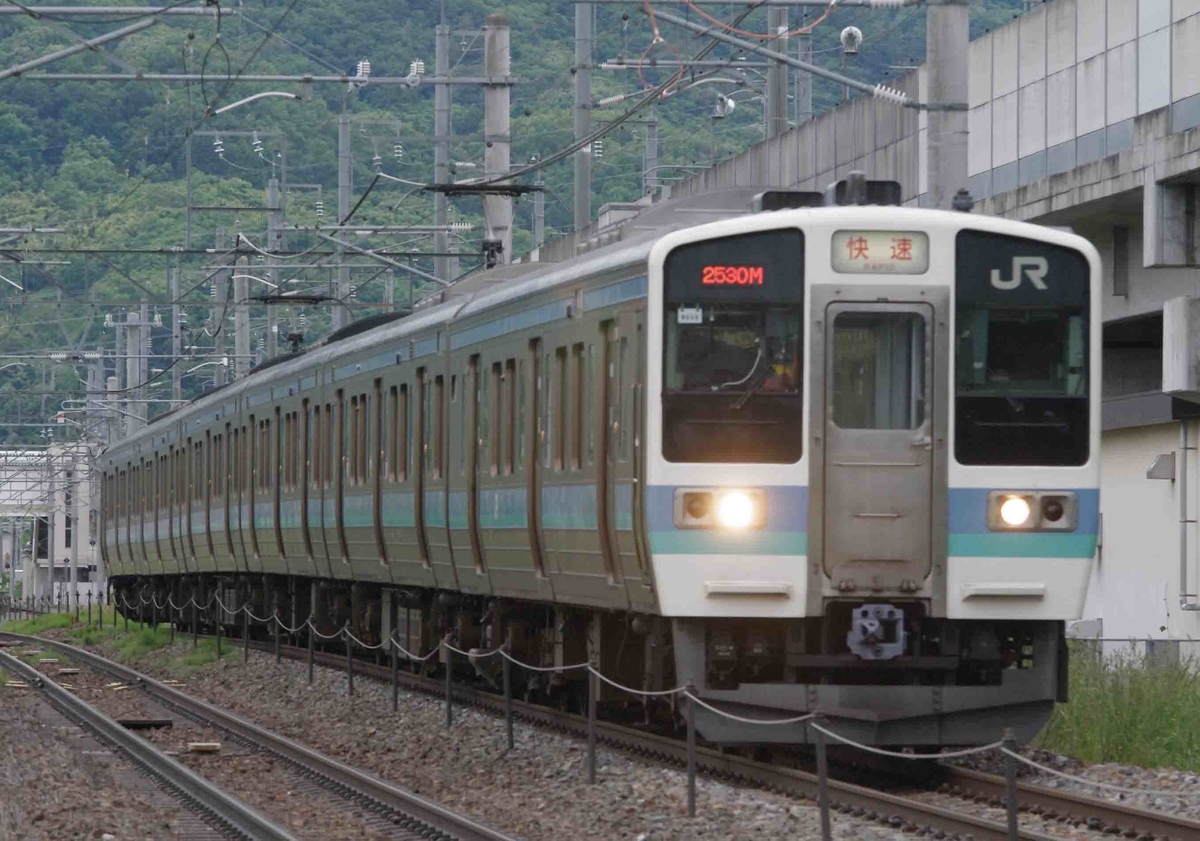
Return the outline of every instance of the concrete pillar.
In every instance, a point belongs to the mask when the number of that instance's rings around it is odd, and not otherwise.
[[[342,224],[349,214],[351,207],[352,177],[351,128],[349,115],[343,112],[338,119],[338,225]],[[348,295],[350,286],[350,271],[346,264],[345,250],[340,244],[337,248],[337,265],[334,295],[340,302]],[[347,308],[335,302],[331,312],[332,327],[335,331],[347,322]],[[341,239],[346,236],[346,232],[339,230],[336,235]]]
[[[788,66],[782,61],[774,60],[767,71],[765,103],[765,121],[767,138],[773,138],[787,131],[788,127]],[[783,35],[767,43],[772,50],[787,55],[788,10],[786,6],[773,6],[768,6],[768,33],[773,36]]]
[[[438,83],[435,88],[434,151],[434,184],[449,184],[449,164],[450,138],[452,131],[450,107],[451,86]],[[450,73],[450,27],[443,22],[435,28],[435,74],[437,78],[447,78]],[[448,217],[448,199],[444,193],[434,193],[434,225],[446,226]],[[454,274],[449,257],[437,256],[434,260],[434,275],[442,281],[452,280]],[[439,255],[447,254],[450,237],[443,229],[434,233],[434,251]]]
[[[968,53],[969,43],[968,26],[969,10],[967,0],[941,0],[937,3],[927,5],[927,41],[928,103],[935,108],[928,113],[927,149],[928,155],[928,184],[926,206],[950,210],[956,191],[968,187],[968,88],[969,70]]]
[[[1197,223],[1197,190],[1194,184],[1173,184],[1157,182],[1154,167],[1145,170],[1143,213],[1144,241],[1143,250],[1143,267],[1186,266],[1195,265],[1197,261],[1197,243],[1200,233]]]
[[[507,174],[510,170],[510,87],[506,84],[491,84],[484,87],[484,128],[485,142],[484,163],[485,173],[488,178]],[[485,77],[509,77],[511,70],[510,30],[508,15],[494,14],[486,17],[484,40],[484,57]],[[512,256],[512,230],[513,210],[511,196],[485,195],[483,199],[485,221],[488,235],[500,243],[500,264],[510,263]]]
[[[585,2],[575,2],[574,103],[574,137],[577,143],[592,132],[592,93],[593,5]],[[575,231],[580,230],[590,222],[592,190],[592,151],[589,143],[574,154],[574,189],[573,212]]]

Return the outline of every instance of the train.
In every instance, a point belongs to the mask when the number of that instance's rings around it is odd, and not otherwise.
[[[590,662],[613,681],[648,692],[690,683],[698,699],[694,725],[705,740],[722,745],[803,744],[813,737],[805,724],[758,724],[817,711],[847,739],[890,746],[972,745],[995,741],[1006,727],[1028,741],[1067,696],[1066,623],[1081,614],[1099,533],[1100,259],[1093,245],[1068,231],[965,212],[899,206],[895,185],[854,175],[824,194],[743,187],[660,201],[554,262],[519,262],[475,273],[422,299],[411,313],[356,321],[307,351],[279,357],[154,421],[101,452],[100,544],[114,593],[126,600],[221,601],[332,633],[349,626],[359,639],[424,655],[444,640],[481,652],[505,643],[515,659],[545,668]],[[577,671],[551,671],[519,676],[526,696],[565,697],[584,679]],[[604,683],[601,700],[620,707],[639,703]],[[493,681],[498,664],[476,660],[472,678]]]

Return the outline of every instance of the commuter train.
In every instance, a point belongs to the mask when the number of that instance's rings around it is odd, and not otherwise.
[[[545,667],[591,660],[610,678],[646,690],[690,682],[710,706],[746,718],[772,719],[818,710],[848,737],[880,745],[961,745],[993,741],[1006,726],[1028,740],[1067,690],[1064,622],[1080,616],[1098,538],[1100,259],[1090,243],[1068,232],[968,213],[861,204],[874,183],[851,182],[830,195],[849,195],[854,206],[816,206],[821,195],[737,189],[658,203],[559,262],[520,263],[486,271],[440,291],[407,316],[354,323],[305,353],[281,357],[165,416],[102,452],[101,545],[114,588],[127,597],[221,598],[332,632],[347,622],[368,642],[396,637],[413,653],[425,653],[449,635],[459,647],[489,649],[506,641],[517,659]],[[696,727],[716,743],[805,742],[805,725],[767,726],[737,721],[699,707]],[[528,693],[570,692],[578,672],[531,677]],[[606,685],[602,701],[625,699]]]

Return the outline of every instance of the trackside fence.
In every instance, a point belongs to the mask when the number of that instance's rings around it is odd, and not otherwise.
[[[162,604],[139,594],[136,605],[119,596],[126,631],[133,612],[137,614],[139,627],[145,626],[147,612],[153,625],[172,613],[182,621],[190,610],[194,647],[198,640],[199,612],[221,611],[222,621],[215,622],[217,657],[222,655],[221,627],[242,618],[243,660],[248,659],[251,622],[270,627],[276,661],[281,661],[281,637],[306,633],[308,645],[308,681],[313,681],[316,640],[343,642],[346,653],[347,692],[354,695],[354,651],[386,651],[389,657],[392,712],[398,709],[400,659],[415,667],[438,656],[445,672],[445,727],[453,727],[452,682],[452,657],[459,656],[473,664],[495,657],[501,657],[506,737],[509,749],[515,749],[512,698],[512,667],[532,672],[587,671],[588,705],[586,768],[588,784],[596,783],[597,705],[600,683],[641,699],[682,697],[687,728],[686,781],[688,817],[696,816],[696,742],[695,711],[697,707],[737,723],[766,727],[805,724],[816,750],[821,837],[825,841],[832,840],[827,750],[830,741],[867,753],[902,761],[925,762],[999,753],[1005,761],[1007,830],[1011,841],[1019,841],[1018,765],[1024,764],[1042,774],[1123,796],[1143,795],[1200,798],[1200,790],[1167,791],[1122,787],[1072,775],[1039,763],[1021,754],[1012,731],[1006,729],[1000,741],[964,750],[924,754],[889,750],[859,743],[833,730],[830,720],[819,711],[791,717],[760,719],[740,716],[714,706],[698,696],[691,682],[666,690],[644,691],[623,685],[601,673],[592,662],[547,667],[528,664],[512,657],[506,645],[487,651],[457,649],[448,637],[422,656],[407,650],[394,635],[374,645],[355,637],[348,622],[332,634],[321,633],[311,616],[293,628],[284,623],[277,608],[268,616],[256,616],[247,604],[231,609],[215,594],[202,606],[193,597],[180,606],[169,597]],[[9,601],[0,596],[0,618],[31,617],[53,612],[57,606],[50,598]],[[101,628],[105,617],[102,608],[98,614]],[[105,599],[102,592],[96,602],[102,607]],[[90,625],[92,599],[87,604]],[[176,622],[171,622],[172,640]]]

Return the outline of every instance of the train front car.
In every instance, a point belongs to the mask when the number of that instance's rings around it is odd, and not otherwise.
[[[858,207],[782,211],[709,224],[665,236],[650,255],[648,314],[648,395],[646,523],[661,611],[672,620],[677,678],[694,683],[705,702],[741,717],[768,718],[820,710],[849,738],[882,745],[957,745],[994,741],[1006,726],[1028,740],[1043,726],[1066,687],[1065,623],[1081,613],[1097,539],[1099,463],[1099,257],[1081,237],[1041,227],[957,213],[896,208]],[[804,725],[751,725],[699,708],[696,723],[706,739],[727,743],[805,741]]]

